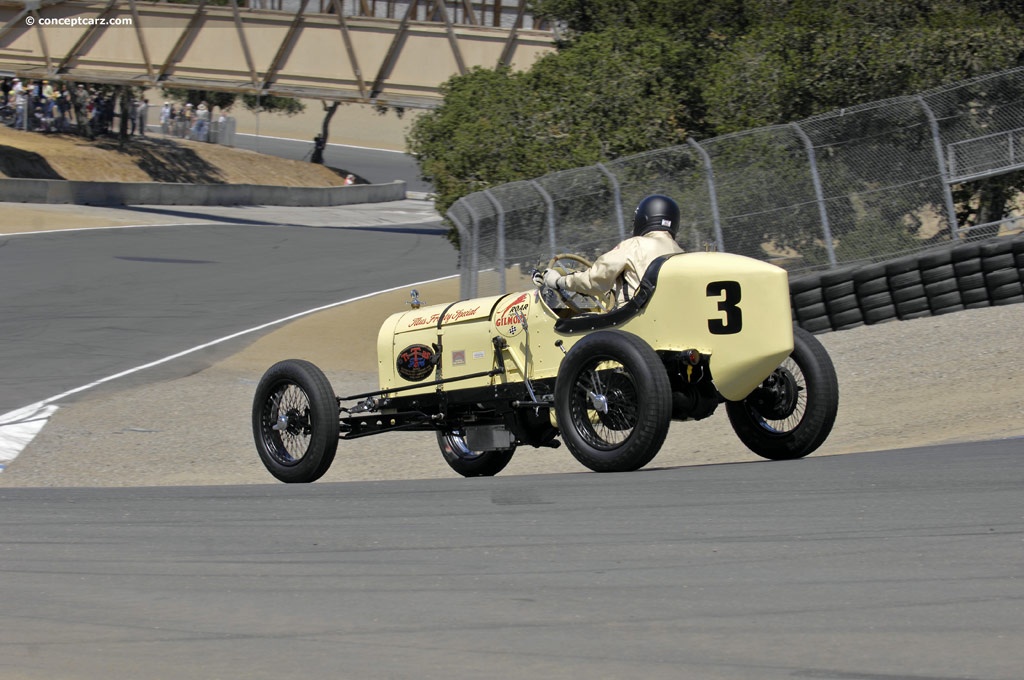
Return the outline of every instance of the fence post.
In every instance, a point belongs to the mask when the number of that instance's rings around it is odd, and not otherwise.
[[[460,296],[463,300],[475,297],[476,282],[477,272],[467,264],[467,259],[475,260],[474,256],[466,257],[467,249],[471,252],[475,250],[475,246],[472,236],[459,219],[454,216],[453,209],[462,199],[460,198],[445,215],[454,224],[459,234],[460,249],[459,267],[460,271]]]
[[[502,206],[489,189],[482,191],[489,200],[495,209],[498,218],[497,223],[497,233],[496,256],[498,268],[499,286],[499,292],[503,294],[507,292],[506,287],[506,254],[505,231],[505,213]]]
[[[835,267],[837,263],[834,251],[834,246],[825,199],[816,162],[816,156],[811,139],[796,122],[790,124],[803,142],[808,156],[813,185],[819,210],[823,233],[823,238],[826,248],[830,267]]]
[[[938,122],[931,108],[922,95],[915,96],[923,109],[931,129],[934,149],[940,177],[942,181],[945,206],[950,226],[952,240],[959,240],[958,222],[949,182],[950,175],[946,166],[939,129]]]
[[[703,160],[709,193],[709,199],[711,207],[716,244],[716,249],[720,252],[725,252],[724,239],[719,210],[713,170],[710,156],[703,147],[701,147],[692,137],[687,139],[687,143],[699,153]]]
[[[469,215],[472,222],[471,232],[473,245],[470,264],[473,272],[472,284],[469,297],[474,298],[478,296],[479,284],[479,275],[480,271],[479,262],[480,238],[480,220],[478,215],[471,205],[469,201],[464,200],[464,207]]]
[[[596,166],[609,180],[613,188],[614,204],[614,208],[617,220],[619,231],[619,241],[625,240],[626,234],[624,221],[620,186],[616,177],[601,163],[597,163]]]
[[[554,204],[552,198],[544,188],[535,180],[531,180],[530,183],[540,194],[544,200],[547,206],[548,218],[548,229],[550,253],[551,259],[557,254],[556,249]]]

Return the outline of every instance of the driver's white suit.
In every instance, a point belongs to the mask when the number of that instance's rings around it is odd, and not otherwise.
[[[638,288],[642,277],[650,263],[660,256],[683,252],[670,233],[664,230],[656,230],[624,240],[613,249],[599,256],[589,269],[555,278],[545,271],[545,284],[554,283],[557,287],[586,295],[598,296],[615,289],[617,303],[621,304],[631,298]]]

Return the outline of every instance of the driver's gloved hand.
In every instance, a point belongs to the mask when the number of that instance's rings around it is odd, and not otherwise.
[[[563,276],[553,269],[546,269],[543,271],[537,271],[533,273],[533,284],[539,288],[562,288],[559,284]]]
[[[554,289],[562,288],[560,284],[563,277],[555,269],[547,269],[534,275],[534,282],[538,287],[542,286]]]

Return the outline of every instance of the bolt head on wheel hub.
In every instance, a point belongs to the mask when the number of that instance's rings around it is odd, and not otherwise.
[[[794,411],[798,402],[799,387],[793,374],[787,368],[779,367],[764,381],[754,396],[753,403],[758,412],[765,418],[775,420],[782,420],[790,416]]]

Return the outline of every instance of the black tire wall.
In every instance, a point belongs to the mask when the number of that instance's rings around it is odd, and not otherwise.
[[[817,272],[791,279],[790,290],[793,318],[800,327],[812,333],[820,333],[866,325],[938,315],[968,309],[1024,302],[1024,233],[1015,236],[999,237],[982,242],[963,242],[913,255],[903,256],[889,261]]]

